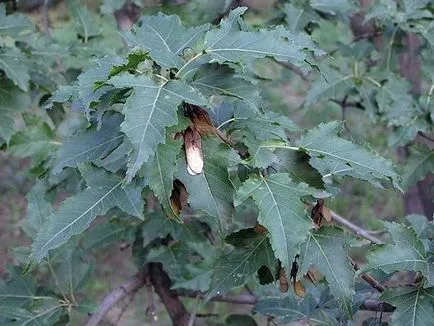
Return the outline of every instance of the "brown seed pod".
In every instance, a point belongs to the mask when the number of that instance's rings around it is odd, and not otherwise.
[[[263,234],[267,234],[268,232],[267,228],[266,228],[262,225],[258,223],[256,223],[254,227],[254,230],[258,233]]]
[[[198,131],[201,136],[209,135],[213,135],[216,134],[216,129],[212,123],[207,112],[203,109],[197,106],[191,105],[189,105],[188,108],[187,113],[193,124],[194,128]]]
[[[279,286],[280,292],[284,293],[288,292],[289,286],[289,284],[285,274],[285,270],[282,268],[280,268],[279,273]]]
[[[170,199],[170,203],[172,210],[177,217],[180,213],[180,211],[188,205],[188,194],[184,185],[181,181],[180,181],[176,179],[173,182],[173,188],[172,193]]]
[[[184,141],[185,149],[187,164],[187,169],[190,175],[194,175],[199,174],[203,172],[203,157],[201,149],[201,141],[200,134],[196,130],[189,127],[184,133]]]
[[[324,224],[323,218],[324,219],[328,222],[332,221],[331,220],[331,214],[329,209],[325,206],[324,201],[323,199],[318,199],[316,205],[312,208],[311,215],[312,218],[315,224],[320,227],[320,226]]]

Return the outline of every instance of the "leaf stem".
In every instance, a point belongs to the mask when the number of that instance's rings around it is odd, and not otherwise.
[[[187,66],[198,58],[202,56],[205,53],[201,52],[199,53],[194,56],[185,64],[184,64],[176,74],[175,76],[176,78],[179,77],[180,74]]]

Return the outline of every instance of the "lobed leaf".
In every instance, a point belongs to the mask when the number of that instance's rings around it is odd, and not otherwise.
[[[74,235],[82,233],[90,224],[96,216],[105,214],[111,208],[117,206],[125,212],[143,219],[143,200],[141,197],[141,187],[131,184],[122,189],[122,178],[114,174],[109,173],[102,169],[99,169],[90,165],[82,165],[80,170],[88,186],[84,191],[76,195],[65,200],[59,208],[47,220],[39,231],[37,236],[33,243],[31,258],[39,262],[46,256],[49,250],[59,247]]]
[[[248,198],[252,197],[261,211],[257,221],[269,231],[270,242],[276,256],[281,262],[286,269],[288,274],[295,255],[299,253],[300,246],[305,240],[312,225],[311,221],[307,216],[304,206],[300,199],[300,197],[311,193],[307,185],[302,183],[297,184],[292,182],[288,175],[284,173],[278,173],[265,177],[251,176],[248,180],[244,182],[238,190],[235,202],[235,205],[239,205]]]

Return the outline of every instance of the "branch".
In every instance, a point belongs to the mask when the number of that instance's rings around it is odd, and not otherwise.
[[[332,211],[331,212],[331,216],[334,221],[346,227],[357,235],[370,241],[376,244],[382,244],[383,242],[379,239],[374,236],[367,231],[361,228],[347,220],[338,214]]]
[[[307,81],[309,81],[305,74],[298,68],[293,65],[288,63],[275,60],[276,63],[285,68],[293,72],[299,76],[300,76],[302,80]]]
[[[258,299],[255,295],[247,293],[244,294],[236,295],[217,295],[211,298],[210,297],[210,301],[224,302],[238,304],[242,304],[253,305],[257,303]],[[202,292],[183,289],[179,289],[174,291],[177,295],[186,297],[197,298],[205,298],[206,294]]]
[[[165,307],[172,321],[173,325],[186,326],[189,324],[190,319],[190,315],[175,291],[170,290],[171,284],[170,279],[166,273],[163,269],[161,263],[149,263],[151,283],[153,284],[155,291],[159,296]]]
[[[50,41],[52,37],[49,25],[49,17],[48,13],[49,7],[49,1],[51,0],[44,0],[43,9],[42,7],[43,17],[43,21],[44,31],[46,36]]]
[[[378,281],[375,278],[368,274],[361,274],[360,277],[374,288],[381,293],[385,291],[385,287]],[[359,268],[356,262],[355,262],[350,259],[350,262],[355,270],[359,270]]]
[[[360,307],[361,310],[377,311],[388,312],[393,312],[396,308],[386,302],[369,299],[366,299]]]
[[[94,314],[90,317],[85,326],[97,326],[102,320],[112,307],[125,297],[135,292],[145,284],[145,274],[144,270],[142,270],[136,274],[120,286],[108,294],[106,296],[103,300]]]

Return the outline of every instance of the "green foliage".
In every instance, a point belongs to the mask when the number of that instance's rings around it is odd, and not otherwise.
[[[33,245],[15,249],[16,258],[27,269],[9,268],[9,280],[0,282],[0,323],[47,325],[73,323],[74,313],[90,312],[86,285],[99,261],[93,255],[122,240],[126,244],[138,269],[160,262],[170,279],[172,290],[200,292],[206,301],[248,285],[259,298],[254,311],[283,323],[295,321],[336,325],[346,323],[356,315],[364,299],[372,296],[372,289],[364,287],[359,277],[366,272],[393,280],[395,272],[410,271],[418,273],[414,284],[388,288],[379,298],[395,307],[389,324],[432,325],[434,232],[432,224],[422,215],[407,216],[409,226],[396,222],[385,222],[384,244],[367,244],[337,226],[325,225],[308,212],[319,198],[338,202],[349,178],[365,181],[363,187],[374,186],[377,194],[386,185],[401,191],[401,170],[405,192],[434,170],[431,138],[433,122],[432,9],[428,1],[380,1],[366,9],[365,23],[371,27],[367,35],[351,34],[347,23],[361,8],[356,0],[287,1],[273,9],[272,17],[253,17],[244,7],[228,10],[232,2],[193,0],[184,5],[162,4],[157,15],[144,15],[131,30],[119,33],[112,14],[124,7],[125,1],[102,0],[100,12],[90,10],[81,1],[67,1],[69,21],[43,35],[24,15],[7,15],[5,6],[0,4],[0,142],[11,156],[29,158],[30,174],[37,181],[27,195],[27,214],[21,226]],[[416,54],[422,63],[419,84],[400,70],[409,31],[420,37]],[[351,110],[359,110],[357,118],[388,130],[386,136],[364,129],[362,135],[353,129],[351,118],[346,121],[326,121],[329,100],[343,110],[343,120]],[[288,116],[269,98],[284,81],[286,90],[308,88],[304,99]],[[396,146],[406,146],[407,156],[400,167],[370,149],[388,142],[387,157]],[[256,325],[251,316],[230,315],[214,325]],[[350,263],[356,253],[366,255],[366,264],[356,272]],[[284,271],[291,292],[284,295],[276,291]],[[314,112],[318,125],[310,127],[306,112]],[[203,171],[192,171],[193,160],[203,165]],[[133,1],[138,11],[151,12],[155,9],[139,8],[140,1]],[[381,34],[382,42],[375,42],[373,32]],[[358,211],[357,207],[349,207],[348,212]],[[293,71],[303,78],[293,78]]]

